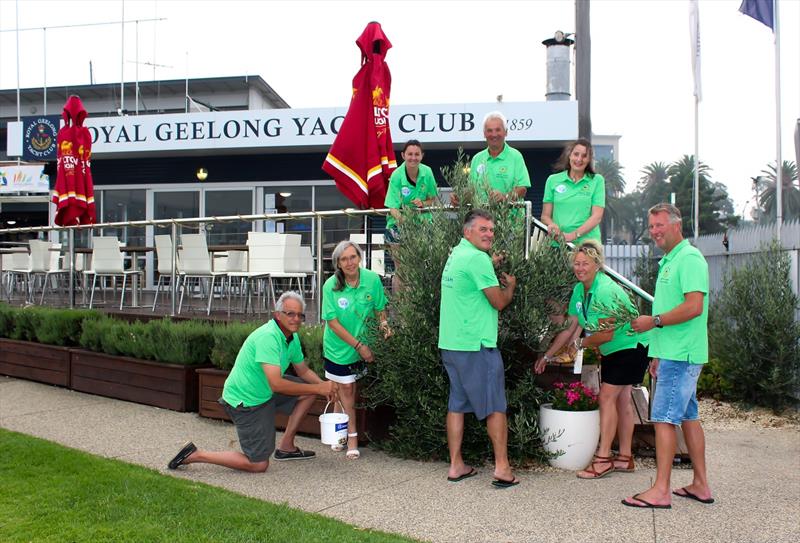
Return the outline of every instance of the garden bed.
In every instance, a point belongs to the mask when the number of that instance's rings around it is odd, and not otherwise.
[[[129,357],[115,356],[77,349],[73,349],[71,365],[71,388],[79,391],[182,412],[195,412],[198,408],[198,378],[196,366],[152,362]]]
[[[0,374],[48,384],[70,387],[70,353],[69,348],[24,341],[5,339],[0,339]]]

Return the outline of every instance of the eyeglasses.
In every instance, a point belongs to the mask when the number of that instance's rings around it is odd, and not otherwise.
[[[302,321],[304,321],[306,317],[305,313],[290,312],[284,311],[279,311],[283,314],[290,319],[295,319],[299,318]]]

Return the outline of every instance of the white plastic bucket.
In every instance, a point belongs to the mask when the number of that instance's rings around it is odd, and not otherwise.
[[[328,445],[345,445],[347,440],[349,416],[345,413],[327,412],[330,402],[328,402],[325,407],[323,414],[319,415],[321,442]],[[341,403],[342,411],[345,411]]]

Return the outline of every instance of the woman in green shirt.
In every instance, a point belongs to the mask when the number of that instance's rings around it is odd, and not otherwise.
[[[348,426],[347,459],[359,459],[355,406],[357,394],[356,381],[366,374],[366,363],[374,362],[374,356],[369,346],[369,322],[376,316],[385,338],[391,334],[386,317],[385,309],[387,302],[380,276],[374,272],[361,267],[362,253],[357,243],[347,240],[339,243],[333,251],[332,259],[335,267],[335,274],[324,283],[322,291],[322,319],[326,320],[323,336],[323,357],[325,374],[329,380],[339,383],[339,397],[349,418]],[[344,444],[332,445],[333,450],[344,450]]]
[[[601,241],[599,225],[602,219],[605,205],[605,182],[603,176],[594,172],[593,165],[593,149],[589,140],[579,139],[567,145],[555,167],[557,173],[548,177],[543,195],[542,222],[547,225],[549,234],[555,237],[563,236],[565,241],[577,244],[586,239],[594,239]]]
[[[574,340],[576,348],[598,348],[601,354],[600,423],[600,444],[591,464],[576,475],[583,479],[600,478],[614,471],[633,472],[632,441],[634,421],[631,397],[631,386],[642,382],[649,361],[647,355],[648,334],[638,334],[632,331],[629,321],[618,327],[614,327],[614,319],[605,312],[616,309],[624,309],[632,316],[638,315],[629,297],[623,289],[602,271],[604,261],[600,243],[590,239],[579,244],[570,256],[577,282],[568,306],[568,327],[557,335],[542,357],[536,361],[535,372],[542,373],[546,365],[563,346]],[[611,445],[616,434],[619,441],[619,455],[611,456]]]

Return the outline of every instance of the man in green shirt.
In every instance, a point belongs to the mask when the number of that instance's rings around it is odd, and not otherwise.
[[[249,472],[263,472],[267,470],[273,449],[275,460],[297,460],[313,458],[316,453],[295,447],[294,440],[299,425],[318,394],[334,401],[337,395],[336,383],[321,380],[306,364],[297,333],[304,319],[305,302],[297,292],[288,291],[281,296],[276,304],[274,319],[252,332],[242,345],[232,370],[225,383],[220,402],[235,424],[242,451],[201,451],[189,441],[168,464],[169,469],[175,469],[180,465],[194,463],[209,463]],[[285,431],[277,449],[275,449],[275,409],[290,415]],[[292,363],[297,377],[283,375]]]
[[[507,454],[507,427],[503,361],[497,345],[498,312],[511,302],[516,284],[516,277],[503,273],[499,282],[493,268],[501,257],[489,257],[494,235],[494,221],[492,215],[483,210],[476,209],[469,212],[465,218],[463,229],[464,238],[453,249],[442,273],[439,336],[439,347],[450,381],[450,393],[446,423],[450,461],[448,481],[457,482],[477,474],[476,470],[464,463],[461,452],[464,427],[464,413],[473,412],[479,420],[487,419],[487,430],[494,450],[495,464],[493,485],[504,488],[518,484],[509,464]]]
[[[471,161],[470,170],[470,180],[475,186],[479,201],[485,201],[487,197],[500,201],[513,201],[524,199],[527,189],[531,186],[530,177],[524,159],[519,151],[509,146],[505,141],[508,133],[506,120],[502,113],[498,111],[487,113],[484,119],[484,133],[487,143],[487,148],[476,154]]]
[[[650,372],[658,381],[651,408],[651,420],[655,421],[657,473],[654,485],[646,491],[623,500],[623,505],[642,508],[671,508],[671,495],[687,498],[706,504],[714,503],[707,478],[705,454],[705,436],[699,420],[696,393],[697,382],[703,365],[708,361],[707,319],[708,315],[708,266],[702,254],[682,237],[680,210],[671,204],[659,204],[649,209],[649,229],[652,239],[666,254],[660,261],[653,305],[653,316],[640,316],[630,324],[637,333],[652,330],[648,354],[652,357]],[[693,466],[693,480],[690,485],[670,491],[670,479],[677,438],[675,429],[679,425],[682,429]]]

